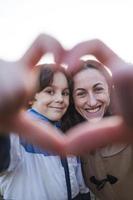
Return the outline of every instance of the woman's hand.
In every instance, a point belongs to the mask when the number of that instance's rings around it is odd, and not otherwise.
[[[72,48],[72,49],[68,51],[65,57],[64,62],[68,64],[68,68],[67,69],[69,73],[73,73],[77,71],[78,71],[79,67],[79,61],[82,56],[89,55],[93,55],[98,60],[106,66],[113,72],[113,69],[115,69],[118,67],[119,67],[125,63],[123,59],[118,56],[114,51],[103,42],[101,40],[97,39],[94,39],[90,40],[79,43]]]
[[[57,64],[60,63],[65,52],[65,51],[59,42],[54,38],[48,35],[42,34],[35,40],[31,46],[20,60],[15,62],[8,62],[1,60],[0,63],[0,131],[3,135],[4,131],[6,133],[14,132],[24,137],[29,141],[36,144],[45,149],[53,151],[57,153],[63,154],[64,149],[63,147],[65,142],[63,137],[57,129],[47,123],[42,127],[36,123],[31,120],[25,110],[25,109],[28,104],[28,102],[35,94],[37,86],[38,70],[34,70],[35,66],[44,54],[48,53],[52,53],[54,57]]]
[[[42,34],[35,40],[31,46],[20,60],[15,62],[8,62],[1,60],[0,63],[0,128],[4,129],[4,126],[7,130],[7,124],[9,123],[10,119],[15,118],[16,114],[18,118],[18,115],[20,110],[25,108],[26,105],[28,105],[28,101],[33,97],[36,91],[37,87],[38,70],[34,70],[35,66],[39,61],[43,55],[49,52],[53,53],[56,62],[59,64],[65,51],[59,42],[54,38],[48,35],[44,35]]]

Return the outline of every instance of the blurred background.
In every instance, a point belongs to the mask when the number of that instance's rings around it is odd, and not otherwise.
[[[124,59],[128,62],[133,62],[133,23],[132,0],[0,0],[0,58],[8,60],[15,60],[21,57],[39,33],[46,33],[51,35],[55,37],[62,43],[65,48],[70,48],[77,43],[89,39],[98,38],[102,40],[106,43],[118,54]],[[48,63],[52,58],[48,57]]]

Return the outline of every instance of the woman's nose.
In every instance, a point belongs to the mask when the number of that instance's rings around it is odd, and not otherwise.
[[[97,104],[97,100],[95,95],[93,93],[89,93],[88,95],[87,102],[89,106],[95,106]]]

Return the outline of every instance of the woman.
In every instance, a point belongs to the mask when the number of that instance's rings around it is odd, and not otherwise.
[[[97,138],[98,132],[96,137],[90,136],[90,141],[84,138],[85,146],[88,142],[88,153],[82,159],[83,166],[83,171],[87,186],[91,189],[94,194],[101,200],[129,200],[133,199],[133,195],[132,188],[133,178],[132,169],[133,163],[132,159],[133,155],[133,151],[132,146],[122,143],[103,146],[93,151],[89,152],[89,144],[92,151],[91,144],[93,142],[92,138],[96,140],[94,142],[97,147],[100,142]],[[74,75],[73,82],[74,82],[73,89],[73,96],[75,108],[75,118],[73,114],[73,124],[75,125],[86,120],[94,126],[100,120],[104,117],[112,115],[110,107],[110,98],[112,95],[111,76],[109,79],[109,75],[106,69],[101,64],[96,61],[86,61],[81,64],[81,69]],[[101,144],[105,143],[102,140]],[[92,144],[94,150],[94,144]],[[72,150],[70,148],[70,153]],[[72,112],[74,113],[74,109]],[[99,132],[100,135],[100,129]]]
[[[70,157],[67,159],[62,159],[57,155],[42,149],[32,144],[27,143],[25,139],[17,136],[11,133],[8,137],[4,139],[0,138],[0,142],[3,141],[5,156],[1,161],[0,166],[1,171],[0,176],[0,193],[3,199],[7,199],[22,200],[22,199],[29,200],[35,199],[36,200],[40,200],[44,199],[49,200],[60,200],[75,199],[75,200],[80,198],[80,191],[83,195],[83,199],[87,197],[89,200],[89,189],[85,186],[81,171],[81,165],[76,157]],[[69,108],[70,86],[70,82],[63,68],[50,64],[52,65],[42,65],[37,67],[41,69],[38,83],[39,85],[38,91],[36,94],[31,107],[28,111],[29,116],[32,118],[33,122],[42,126],[46,127],[46,123],[51,124],[58,128],[65,130],[65,122],[67,119],[67,113]],[[48,143],[49,143],[51,142],[50,138]]]

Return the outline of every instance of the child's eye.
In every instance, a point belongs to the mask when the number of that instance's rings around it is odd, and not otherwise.
[[[45,92],[51,95],[55,94],[53,93],[55,92],[51,89],[47,90]]]
[[[70,95],[69,91],[65,91],[61,94],[64,96],[69,96]]]

